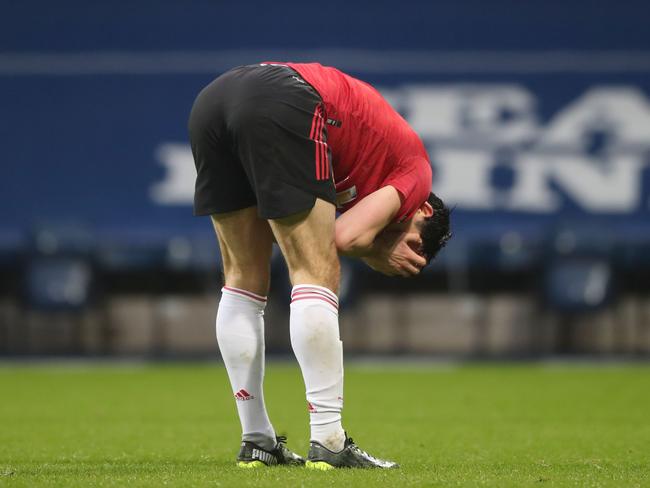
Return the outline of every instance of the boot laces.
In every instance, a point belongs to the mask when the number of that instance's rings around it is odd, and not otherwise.
[[[373,462],[380,463],[381,461],[358,447],[354,442],[352,438],[348,438],[350,448]]]

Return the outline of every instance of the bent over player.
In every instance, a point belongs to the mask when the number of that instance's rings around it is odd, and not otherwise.
[[[306,466],[319,469],[338,467],[397,467],[396,463],[375,458],[358,448],[343,430],[341,419],[343,400],[343,357],[338,322],[339,254],[359,257],[374,269],[388,275],[415,276],[449,239],[449,211],[431,191],[431,167],[421,139],[374,88],[333,68],[318,64],[266,63],[234,68],[212,82],[198,94],[189,119],[191,146],[197,170],[194,209],[195,215],[211,215],[222,255],[225,281],[216,319],[217,340],[232,385],[243,433],[238,465],[244,467],[281,464],[302,464],[306,461],[286,448],[284,438],[277,437],[266,411],[263,393],[264,361],[264,311],[270,280],[270,264],[273,242],[277,241],[288,266],[291,281],[290,330],[291,344],[304,378],[311,429],[311,442]]]

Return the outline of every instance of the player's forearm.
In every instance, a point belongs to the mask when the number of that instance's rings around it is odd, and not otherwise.
[[[373,251],[372,247],[358,247],[356,248],[349,248],[338,250],[338,254],[342,256],[357,258],[364,258],[369,257],[373,255]]]
[[[340,240],[337,243],[337,248],[339,255],[358,258],[379,259],[386,259],[396,244],[396,237],[399,234],[389,233],[391,234],[382,233],[373,239],[363,240],[359,240],[351,242]]]
[[[400,196],[392,186],[386,186],[365,197],[356,205],[337,219],[335,230],[335,239],[338,252],[343,255],[354,257],[366,257],[375,252],[375,240],[379,233],[392,221],[400,206]]]
[[[337,230],[335,240],[338,254],[343,256],[361,258],[370,255],[373,251],[373,241],[364,237],[363,235],[359,236],[351,235],[343,229],[340,229],[337,225]]]

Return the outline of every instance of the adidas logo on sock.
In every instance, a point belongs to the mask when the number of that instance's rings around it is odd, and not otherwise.
[[[236,400],[240,401],[244,401],[254,399],[254,396],[250,395],[245,389],[241,389],[234,395]]]

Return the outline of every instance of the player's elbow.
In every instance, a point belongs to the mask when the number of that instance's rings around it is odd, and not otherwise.
[[[335,241],[337,249],[340,254],[351,256],[359,256],[364,254],[372,245],[372,238],[364,234],[360,234],[348,229],[337,229],[335,237]]]

